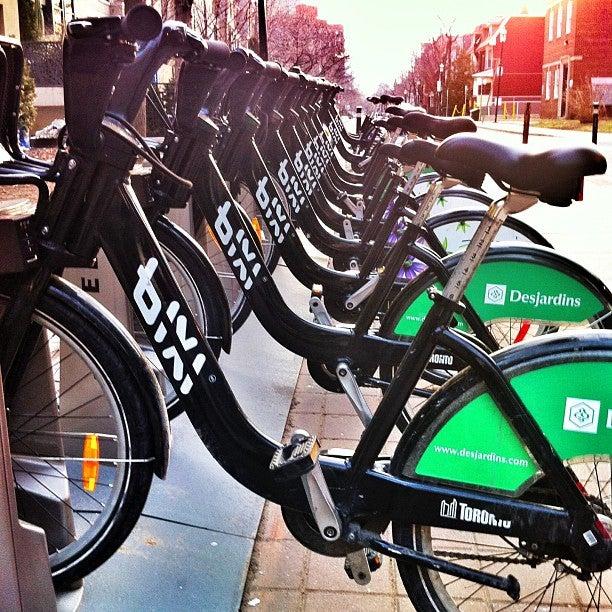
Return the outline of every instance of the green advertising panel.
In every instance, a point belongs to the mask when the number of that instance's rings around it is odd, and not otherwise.
[[[551,366],[516,376],[511,383],[562,459],[593,455],[612,455],[612,384],[612,363],[600,362],[579,362]],[[418,475],[516,493],[537,475],[537,466],[489,394],[482,394],[468,403],[449,419],[427,446],[417,463],[415,471]]]
[[[539,264],[510,261],[484,262],[477,270],[465,293],[483,321],[493,321],[497,319],[518,318],[554,324],[571,323],[579,323],[589,319],[601,312],[603,305],[587,288],[575,279],[557,270]],[[433,304],[424,291],[402,315],[395,328],[394,332],[399,335],[414,336]],[[463,330],[467,330],[466,322],[460,319],[458,327]]]

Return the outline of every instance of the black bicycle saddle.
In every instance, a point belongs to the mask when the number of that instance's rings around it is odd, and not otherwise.
[[[509,189],[537,194],[541,201],[557,206],[568,206],[573,200],[581,199],[583,182],[585,176],[605,173],[607,166],[606,158],[593,147],[561,147],[557,145],[547,150],[536,152],[522,145],[508,145],[490,141],[471,135],[454,135],[441,143],[436,152],[437,157],[450,161],[469,160],[470,166],[487,173],[497,182]]]
[[[458,117],[450,118],[434,116],[417,112],[412,112],[404,116],[404,122],[403,126],[406,131],[417,134],[424,138],[431,137],[438,140],[443,140],[451,135],[466,132],[475,132],[477,128],[475,123],[470,118],[464,117]]]
[[[425,110],[423,108],[411,105],[407,105],[403,108],[396,106],[391,105],[386,108],[385,111],[388,114],[403,117],[409,113],[414,112],[425,113]]]
[[[450,160],[446,159],[442,159],[436,155],[438,144],[429,141],[416,139],[404,144],[401,148],[397,157],[400,162],[407,165],[413,165],[418,162],[422,162],[431,167],[442,176],[448,176],[456,178],[460,180],[467,185],[476,189],[480,189],[484,180],[485,172],[479,168],[463,162],[459,162],[454,159]]]
[[[392,104],[396,105],[401,103],[404,99],[400,96],[392,96],[385,94],[384,94],[379,97],[382,104]]]

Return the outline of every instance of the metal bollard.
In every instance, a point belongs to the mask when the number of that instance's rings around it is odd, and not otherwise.
[[[599,102],[594,100],[593,105],[592,128],[592,143],[597,144],[598,138],[599,109]]]
[[[523,128],[522,141],[523,145],[528,143],[529,133],[530,122],[531,108],[531,103],[527,101],[524,115]]]
[[[356,132],[358,135],[361,131],[362,123],[362,110],[363,110],[361,106],[357,106],[356,109]]]

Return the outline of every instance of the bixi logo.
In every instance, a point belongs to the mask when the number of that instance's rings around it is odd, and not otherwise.
[[[179,390],[182,395],[187,395],[193,387],[193,379],[186,366],[184,359],[189,359],[194,373],[199,374],[206,360],[205,355],[199,351],[198,340],[188,328],[188,320],[186,316],[180,313],[180,304],[176,301],[171,302],[163,313],[161,299],[151,281],[159,263],[156,258],[150,257],[145,266],[141,265],[137,269],[138,280],[133,291],[134,300],[146,324],[155,328],[154,339],[155,343],[160,345],[163,358],[171,363],[165,371],[172,370],[172,376],[175,381],[180,384]],[[176,347],[168,336],[168,327],[172,327],[181,347]]]
[[[563,430],[585,433],[597,433],[600,408],[600,401],[567,397],[563,425]]]
[[[499,284],[486,284],[485,291],[484,304],[500,305],[504,305],[506,300],[507,286]]]

